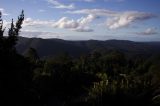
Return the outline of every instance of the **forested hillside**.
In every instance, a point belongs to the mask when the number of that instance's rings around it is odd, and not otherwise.
[[[13,20],[8,32],[8,36],[3,36],[4,31],[3,26],[3,22],[0,15],[0,86],[0,97],[2,98],[0,104],[3,106],[7,105],[20,106],[115,106],[119,105],[126,106],[138,106],[142,105],[147,106],[159,106],[160,104],[160,55],[157,51],[154,55],[154,53],[159,46],[159,43],[137,43],[125,41],[84,41],[74,42],[58,40],[52,40],[32,39],[20,38],[21,41],[18,41],[19,32],[24,19],[24,15],[23,11],[14,25]],[[19,54],[16,49],[17,42],[20,42],[22,44],[17,46],[21,53],[25,51],[24,55]],[[48,56],[54,54],[52,58],[42,59],[39,57],[47,55]],[[131,53],[137,55],[131,58],[127,55]],[[65,53],[58,55],[57,54],[63,49]],[[110,50],[107,52],[102,52],[99,50],[106,50],[104,49]],[[71,56],[75,53],[77,57]],[[56,47],[57,45],[58,47],[53,49],[52,47]],[[148,55],[143,57],[142,55]],[[150,55],[146,54],[149,53]]]
[[[67,53],[71,56],[75,57],[79,57],[79,56],[84,54],[88,54],[95,51],[98,51],[102,53],[108,53],[108,52],[116,50],[122,52],[126,55],[131,57],[132,56],[140,55],[142,56],[146,56],[146,57],[160,53],[160,42],[137,42],[122,40],[112,40],[100,41],[96,40],[80,41],[69,41],[58,39],[51,39],[33,38],[29,38],[19,37],[19,41],[17,43],[16,47],[19,53],[21,54],[25,54],[28,50],[30,47],[35,48],[41,58],[46,57],[51,57],[60,54]]]

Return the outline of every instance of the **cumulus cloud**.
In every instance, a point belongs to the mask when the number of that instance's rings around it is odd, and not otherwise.
[[[7,14],[3,8],[0,8],[0,13],[1,11],[2,15],[6,16],[9,15],[8,12]]]
[[[119,16],[112,17],[107,20],[107,25],[109,29],[115,29],[124,27],[128,26],[134,22],[147,20],[152,18],[155,17],[155,16],[149,13],[138,12],[132,11],[128,11],[130,12],[124,12],[118,15]]]
[[[52,4],[54,8],[65,9],[74,9],[75,7],[75,5],[73,3],[68,5],[58,2],[60,1],[54,0],[45,0],[49,3]]]
[[[71,20],[66,17],[64,17],[57,21],[53,26],[56,28],[65,28],[80,32],[90,32],[94,30],[92,29],[90,29],[88,25],[90,23],[96,18],[98,18],[96,16],[92,15],[88,15],[87,17],[83,17],[79,19],[75,20],[71,19]]]
[[[66,17],[63,17],[57,21],[53,26],[56,28],[75,28],[79,26],[78,24],[79,23],[74,20],[70,20]]]
[[[115,11],[104,9],[83,9],[81,10],[69,11],[66,13],[75,14],[90,14],[101,17],[101,16],[105,16],[107,20],[106,24],[107,28],[112,29],[116,29],[129,26],[130,25],[137,22],[143,21],[156,17],[156,16],[150,13],[141,12],[135,11],[127,11],[121,12]]]
[[[159,33],[157,32],[156,28],[147,28],[144,32],[140,32],[135,34],[146,35],[154,35]]]
[[[97,17],[93,15],[89,15],[85,17],[82,17],[76,20],[70,19],[66,17],[63,17],[56,21],[52,20],[45,21],[37,19],[38,20],[35,20],[31,18],[26,18],[24,21],[22,26],[25,28],[28,27],[35,27],[33,28],[39,27],[37,28],[41,27],[45,27],[46,26],[52,28],[60,28],[67,29],[79,32],[90,32],[94,30],[89,27],[89,23],[91,23],[94,19],[98,18]],[[8,22],[5,23],[8,24]]]

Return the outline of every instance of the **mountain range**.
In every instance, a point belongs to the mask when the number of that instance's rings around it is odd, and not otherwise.
[[[84,54],[88,54],[94,51],[105,52],[107,52],[115,50],[120,51],[131,56],[136,55],[146,56],[150,55],[159,54],[160,52],[160,42],[138,42],[123,40],[109,40],[103,41],[95,40],[77,41],[71,41],[59,39],[53,38],[55,39],[49,39],[35,38],[31,38],[19,37],[19,38],[18,42],[16,46],[17,50],[20,54],[25,54],[28,50],[29,48],[33,48],[37,50],[37,52],[41,58],[43,58],[58,55],[62,53],[67,53],[72,56],[76,57]]]

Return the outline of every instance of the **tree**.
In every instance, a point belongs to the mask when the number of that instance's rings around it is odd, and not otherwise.
[[[22,27],[21,26],[23,22],[24,18],[24,13],[23,9],[20,16],[19,16],[17,21],[15,25],[14,24],[13,20],[12,18],[12,22],[8,32],[7,44],[8,48],[14,48],[15,44],[16,45],[18,38],[19,32]]]
[[[4,29],[3,26],[3,21],[1,17],[2,17],[2,13],[0,11],[0,49],[1,53],[5,53],[3,54],[10,53],[8,54],[12,53],[9,51],[15,51],[15,47],[14,46],[16,45],[18,38],[19,33],[21,28],[22,28],[21,26],[23,22],[24,18],[24,11],[22,10],[21,14],[18,18],[17,22],[14,24],[13,19],[12,20],[11,25],[8,31],[8,36],[4,36],[5,27]]]
[[[3,28],[3,20],[1,19],[2,15],[1,11],[0,13],[0,38],[4,37],[3,36],[4,29]]]
[[[0,13],[0,51],[3,50],[3,42],[4,44],[3,39],[4,41],[3,34],[5,29],[3,29],[3,20],[1,19],[2,15],[1,11]]]
[[[34,48],[29,48],[29,49],[26,54],[25,54],[28,59],[33,63],[37,63],[39,59],[39,56],[37,52]]]
[[[16,52],[15,46],[17,42],[19,33],[24,19],[24,13],[22,9],[22,12],[20,16],[19,16],[17,21],[14,25],[13,18],[11,24],[11,25],[8,31],[8,36],[4,36],[5,27],[4,29],[3,26],[2,14],[0,12],[0,86],[0,93],[1,98],[3,98],[1,103],[5,103],[6,105],[11,103],[14,105],[20,103],[24,103],[22,102],[27,101],[26,95],[24,95],[24,93],[29,94],[29,87],[31,84],[31,79],[32,75],[30,69],[30,65],[27,60]]]

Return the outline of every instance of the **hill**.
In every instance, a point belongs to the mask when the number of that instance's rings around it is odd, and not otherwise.
[[[20,37],[17,45],[16,46],[17,49],[19,53],[24,54],[25,54],[27,50],[31,47],[36,49],[40,57],[43,57],[54,56],[58,54],[65,53],[67,53],[72,56],[76,57],[81,55],[90,53],[94,51],[105,52],[116,50],[123,52],[129,56],[138,55],[146,56],[160,53],[160,42],[136,42],[124,40],[112,40],[100,41],[96,40],[78,41],[70,41],[59,39],[50,39],[32,38],[28,38]]]

